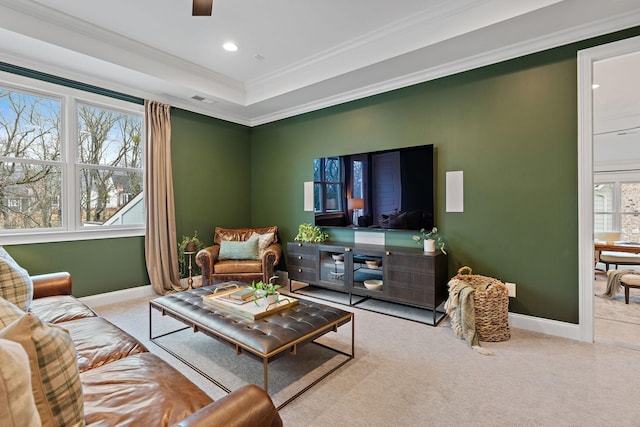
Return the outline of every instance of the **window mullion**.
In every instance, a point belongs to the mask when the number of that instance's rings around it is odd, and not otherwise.
[[[64,123],[63,131],[64,135],[64,142],[63,146],[65,158],[65,183],[63,193],[63,198],[65,201],[65,226],[68,231],[77,231],[79,222],[77,217],[78,213],[77,204],[78,197],[77,174],[75,141],[77,129],[75,110],[75,101],[71,96],[66,96],[64,104],[64,115],[63,119]]]

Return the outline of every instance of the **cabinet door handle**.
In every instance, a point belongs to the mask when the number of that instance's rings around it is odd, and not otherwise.
[[[351,248],[345,248],[345,252],[350,252],[351,250]]]
[[[301,267],[300,269],[299,267],[298,272],[301,273],[302,271]]]
[[[300,254],[298,257],[299,260],[302,260],[303,258]]]
[[[389,256],[391,255],[390,251],[386,251],[386,255]]]

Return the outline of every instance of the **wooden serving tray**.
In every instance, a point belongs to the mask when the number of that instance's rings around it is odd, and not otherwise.
[[[243,303],[238,304],[238,301],[230,301],[228,295],[238,290],[240,288],[234,288],[203,296],[204,303],[216,308],[228,311],[254,321],[281,311],[298,304],[298,299],[287,297],[281,295],[279,303],[273,302],[265,307],[256,305],[253,299],[249,299]]]

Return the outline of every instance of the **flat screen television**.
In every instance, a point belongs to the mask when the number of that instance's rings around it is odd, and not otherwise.
[[[364,153],[319,158],[314,160],[314,197],[315,225],[327,227],[348,227],[417,230],[423,228],[430,230],[434,225],[434,145],[419,146]]]

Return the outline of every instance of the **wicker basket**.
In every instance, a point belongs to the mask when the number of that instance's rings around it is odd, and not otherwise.
[[[508,289],[504,283],[497,279],[485,276],[477,275],[473,275],[470,267],[466,266],[459,269],[457,274],[454,279],[458,279],[467,283],[474,287],[477,287],[486,285],[486,291],[480,291],[476,289],[474,293],[475,315],[475,326],[479,341],[494,342],[505,341],[510,338],[510,329],[508,325]]]

